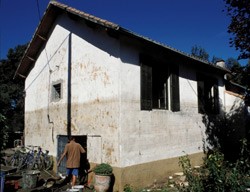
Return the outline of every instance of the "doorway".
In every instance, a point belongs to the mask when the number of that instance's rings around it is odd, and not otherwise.
[[[90,167],[87,157],[87,136],[85,135],[73,135],[71,136],[75,137],[75,141],[80,144],[85,149],[86,153],[82,154],[81,155],[81,159],[79,171],[79,179],[85,175],[86,175],[86,171],[88,171]],[[66,135],[58,135],[57,138],[57,160],[59,159],[64,150],[65,145],[68,143],[68,136]],[[66,158],[64,158],[61,162],[59,167],[57,169],[57,174],[61,174],[64,176],[66,176]]]

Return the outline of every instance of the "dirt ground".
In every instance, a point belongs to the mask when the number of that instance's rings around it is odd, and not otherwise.
[[[26,171],[22,170],[22,172],[11,172],[11,171],[5,175],[5,180],[4,191],[7,192],[34,192],[38,191],[49,192],[60,192],[67,191],[67,189],[71,189],[71,186],[68,178],[62,178],[58,176],[52,171],[48,171],[44,170],[28,179],[32,179],[35,183],[35,187],[31,187],[24,184],[26,177],[24,177]],[[93,188],[86,185],[85,186],[85,190],[83,191],[93,191]],[[1,170],[2,169],[6,168],[3,166],[1,166]]]
[[[16,168],[7,166],[1,165],[1,172],[5,172],[4,192],[35,192],[39,191],[48,192],[66,192],[67,190],[72,188],[70,184],[70,178],[62,178],[52,171],[42,170],[37,172],[37,170],[30,170],[36,172],[38,173],[33,176],[29,176],[27,179],[27,173],[31,171],[29,170],[25,170],[25,169],[19,171],[18,172]],[[151,186],[149,186],[143,190],[141,191],[158,191],[163,188],[167,189],[166,188],[166,184],[170,184],[167,178],[164,182],[159,182],[155,183]],[[84,185],[84,191],[87,192],[91,192],[95,191],[93,187],[92,179],[90,176],[89,181],[90,183]],[[36,185],[34,187],[30,187],[30,182],[34,185]],[[83,185],[83,183],[79,183],[79,180],[77,184],[78,185]],[[7,152],[12,152],[12,150],[11,150]],[[28,180],[32,180],[33,181],[28,181]]]
[[[70,182],[70,178],[62,178],[56,174],[56,173],[51,170],[47,171],[48,170],[42,170],[37,172],[37,170],[28,170],[23,169],[19,171],[14,167],[2,165],[0,166],[1,170],[1,174],[3,171],[5,175],[3,178],[1,175],[1,181],[4,177],[4,192],[37,192],[35,191],[61,192],[66,191],[66,190],[71,188]],[[12,149],[8,149],[2,152],[7,156],[13,154],[14,150]],[[85,183],[85,190],[83,191],[93,191],[92,187],[88,187]],[[31,176],[26,173],[31,172],[33,171],[37,173],[37,174]],[[36,186],[31,188],[32,184],[34,186]],[[79,182],[76,184],[80,184]]]

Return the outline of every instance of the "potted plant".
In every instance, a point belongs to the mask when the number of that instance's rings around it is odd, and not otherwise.
[[[110,185],[111,177],[113,170],[113,169],[109,164],[105,163],[102,163],[93,168],[93,171],[95,175],[95,178],[94,187],[97,192],[104,192],[108,190]]]

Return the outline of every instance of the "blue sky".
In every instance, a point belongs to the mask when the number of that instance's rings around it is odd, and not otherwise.
[[[60,0],[59,2],[66,4],[85,12],[110,21],[115,23],[127,29],[149,38],[167,45],[184,52],[189,53],[194,45],[200,46],[208,52],[211,60],[214,55],[225,60],[231,57],[236,58],[239,54],[234,47],[229,47],[229,40],[230,36],[227,32],[227,27],[230,22],[230,18],[222,11],[225,7],[224,0],[132,0]],[[39,23],[39,10],[42,17],[48,5],[49,0],[0,0],[0,59],[6,58],[9,48],[13,48],[17,45],[26,43],[30,41]],[[244,65],[248,62],[241,59],[240,63]]]

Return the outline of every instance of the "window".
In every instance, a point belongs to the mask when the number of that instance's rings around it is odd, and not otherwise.
[[[209,77],[203,74],[197,74],[197,81],[198,87],[197,85],[198,93],[198,112],[202,114],[206,113],[209,114],[218,114],[219,112],[219,100],[218,85],[218,81],[214,78]]]
[[[177,65],[170,67],[166,63],[154,60],[154,59],[143,56],[141,59],[141,110],[164,109],[168,111],[170,107],[172,111],[180,111],[179,92],[179,79],[178,74],[179,70]]]
[[[53,84],[52,87],[52,101],[57,101],[61,99],[62,97],[62,91],[61,86],[62,88],[62,83],[55,83],[57,84]]]

